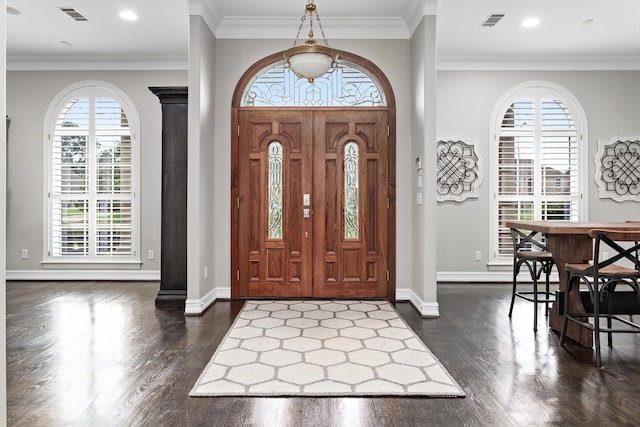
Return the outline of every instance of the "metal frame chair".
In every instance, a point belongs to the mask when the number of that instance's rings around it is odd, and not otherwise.
[[[640,305],[640,259],[638,255],[640,250],[640,231],[623,231],[600,229],[594,229],[588,233],[594,240],[593,262],[580,264],[565,264],[567,287],[565,294],[564,315],[560,341],[560,345],[564,347],[568,322],[571,321],[593,331],[595,348],[595,367],[602,368],[601,356],[600,333],[605,332],[608,336],[608,345],[612,347],[612,333],[640,333],[640,323],[634,322],[631,317],[627,319],[616,313],[614,309],[614,296],[616,289],[619,285],[627,285],[634,291],[639,307]],[[578,286],[583,283],[588,289],[592,305],[591,313],[573,313],[569,311],[568,295],[577,281]],[[625,259],[631,262],[629,266],[616,264],[620,261]],[[607,318],[606,328],[601,326],[601,318]],[[593,323],[588,322],[591,317]]]
[[[509,313],[511,319],[516,296],[530,302],[534,302],[534,323],[533,330],[537,332],[538,308],[538,303],[545,303],[545,316],[548,316],[549,303],[555,301],[555,296],[550,290],[550,275],[554,265],[552,254],[548,251],[547,246],[539,237],[537,231],[532,231],[527,234],[520,230],[516,229],[511,229],[511,235],[513,243],[513,282],[512,295]],[[533,291],[517,291],[517,277],[523,264],[529,271],[532,281]],[[538,283],[543,273],[545,274],[545,291],[538,291]]]

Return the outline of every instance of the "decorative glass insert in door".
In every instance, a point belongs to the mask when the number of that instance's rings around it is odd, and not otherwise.
[[[359,239],[359,149],[358,144],[352,141],[346,144],[344,150],[344,239],[347,240]]]
[[[281,239],[283,235],[283,148],[281,143],[277,142],[273,142],[269,144],[268,153],[268,238],[273,239]]]
[[[342,62],[328,71],[322,76],[309,83],[307,79],[298,77],[284,62],[274,64],[256,75],[252,82],[248,84],[241,100],[241,107],[281,107],[285,106],[306,107],[373,107],[386,106],[386,101],[383,90],[373,76],[353,64]]]

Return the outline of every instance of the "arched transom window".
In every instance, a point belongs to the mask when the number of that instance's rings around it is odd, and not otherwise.
[[[307,79],[298,77],[283,61],[271,65],[258,73],[244,91],[240,106],[247,107],[370,107],[386,106],[384,92],[375,78],[362,69],[353,64],[342,62],[333,67],[322,76],[310,83]]]

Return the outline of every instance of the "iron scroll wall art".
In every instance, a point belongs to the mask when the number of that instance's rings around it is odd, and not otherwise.
[[[474,145],[462,138],[454,138],[448,139],[440,138],[437,143],[437,201],[453,201],[460,202],[470,198],[478,198],[478,190],[481,183],[481,167],[482,161],[478,154],[475,152]]]
[[[600,198],[610,198],[617,202],[630,201],[640,201],[640,137],[614,137],[606,141],[599,141],[598,150],[594,159],[596,169],[595,180],[598,186]]]

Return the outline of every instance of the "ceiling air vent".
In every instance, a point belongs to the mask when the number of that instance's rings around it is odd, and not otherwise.
[[[60,10],[67,15],[76,21],[88,21],[88,18],[87,18],[81,13],[76,9],[71,7],[59,7]]]
[[[480,25],[483,27],[492,27],[496,25],[505,15],[506,14],[492,14]]]

